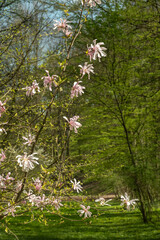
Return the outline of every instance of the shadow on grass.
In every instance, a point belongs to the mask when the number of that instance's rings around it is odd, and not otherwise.
[[[105,212],[101,212],[97,218],[93,210],[93,217],[85,220],[81,222],[75,221],[64,220],[57,216],[46,213],[45,215],[48,219],[47,226],[37,221],[30,223],[26,224],[22,224],[30,220],[29,214],[28,216],[22,216],[14,218],[10,218],[10,222],[11,230],[18,236],[19,240],[118,240],[116,239],[123,240],[160,240],[160,226],[158,222],[156,225],[152,224],[144,224],[141,220],[140,213],[137,211],[126,212],[121,209],[117,209],[113,210],[109,210]],[[0,240],[13,240],[16,238],[3,232],[2,233],[2,229],[0,229]],[[73,215],[69,217],[76,220],[80,220],[79,216],[74,214],[77,210],[73,211]]]

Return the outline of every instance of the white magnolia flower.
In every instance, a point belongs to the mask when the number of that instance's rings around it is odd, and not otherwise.
[[[72,32],[69,30],[73,28],[67,23],[71,23],[72,22],[65,20],[67,19],[60,19],[60,21],[54,20],[55,21],[54,28],[53,27],[54,31],[56,29],[59,31],[57,32],[62,31],[68,39],[70,37],[72,36]]]
[[[101,4],[101,0],[81,0],[83,6],[85,4],[90,7],[95,7],[97,3],[98,4]]]
[[[5,106],[6,101],[4,102],[0,101],[0,118],[2,115],[6,110],[4,104]]]
[[[6,184],[5,186],[6,182],[6,178],[5,180],[3,173],[1,176],[0,174],[0,188],[6,188]]]
[[[138,199],[134,199],[130,200],[130,198],[126,192],[124,196],[122,194],[121,197],[121,202],[122,200],[121,206],[123,206],[128,210],[130,210],[131,205],[132,206],[134,210],[136,203],[136,201],[140,201]]]
[[[35,140],[35,136],[31,136],[31,133],[30,135],[29,133],[28,138],[23,136],[22,138],[27,142],[22,143],[25,145],[27,144],[28,146],[32,146],[31,145]]]
[[[14,213],[16,212],[16,208],[19,208],[21,206],[11,206],[10,202],[9,204],[8,202],[8,209],[3,213],[5,214],[9,214],[10,212],[12,216],[15,217]]]
[[[107,203],[113,199],[110,199],[106,201],[105,200],[104,198],[98,198],[100,199],[96,199],[95,202],[100,202],[101,207],[102,206],[106,205],[107,206],[111,206],[111,205]]]
[[[9,172],[8,172],[5,178],[3,173],[1,176],[0,174],[0,188],[3,188],[1,189],[6,188],[6,185],[10,185],[12,183],[10,182],[14,180],[14,178],[9,176],[12,174]]]
[[[80,190],[82,193],[82,186],[80,185],[80,181],[76,182],[78,181],[74,178],[74,183],[72,180],[70,181],[73,185],[73,189],[77,191],[78,194]]]
[[[82,209],[83,210],[79,210],[76,212],[80,213],[80,218],[84,213],[84,218],[91,217],[92,213],[89,211],[90,207],[91,206],[87,206],[87,209],[84,205],[80,205],[80,206]]]
[[[36,190],[40,191],[42,187],[42,183],[40,179],[39,178],[39,177],[35,179],[33,177],[32,179],[34,183],[34,185],[36,189]]]
[[[0,135],[3,133],[7,134],[6,130],[4,128],[0,128]]]
[[[54,28],[52,29],[56,30],[54,29],[58,29],[58,31],[62,31],[61,30],[65,33],[66,30],[71,29],[73,28],[67,23],[70,23],[70,21],[68,21],[65,19],[60,19],[60,21],[54,20],[55,21]]]
[[[68,122],[70,126],[70,130],[73,130],[74,128],[74,132],[77,133],[77,129],[82,126],[78,121],[77,123],[77,119],[79,118],[79,116],[75,116],[71,118],[70,117],[70,122],[67,117],[64,116],[63,118]]]
[[[0,158],[0,163],[6,159],[6,156],[4,151],[2,150],[1,149]]]
[[[34,194],[33,193],[33,192],[30,188],[29,191],[30,192],[24,191],[25,195],[26,193],[28,197],[27,196],[28,201],[32,204],[32,206],[36,205],[37,207],[37,205],[40,201],[41,199],[39,195],[38,197]]]
[[[42,79],[44,79],[44,86],[45,88],[49,87],[49,90],[52,91],[52,84],[55,86],[53,87],[57,87],[58,86],[56,81],[58,77],[57,75],[53,75],[51,76],[49,75],[49,71],[47,70],[45,70],[48,76],[43,76]]]
[[[52,206],[53,204],[56,210],[59,210],[60,207],[64,205],[60,202],[62,201],[58,199],[54,199],[52,202]]]
[[[38,81],[34,80],[32,84],[32,86],[28,86],[24,88],[21,89],[23,90],[27,90],[26,95],[27,96],[34,96],[32,95],[36,94],[36,89],[38,93],[39,91],[40,93],[40,89],[38,85],[40,84],[36,82]]]
[[[9,182],[15,180],[13,179],[15,178],[11,177],[10,178],[11,172],[8,172],[6,176],[6,179],[7,183],[11,183]]]
[[[22,181],[17,181],[16,186],[16,192],[19,192],[21,190],[22,186]]]
[[[27,153],[24,153],[24,155],[19,155],[15,158],[19,159],[17,160],[20,167],[22,167],[22,169],[24,172],[28,172],[30,170],[34,169],[34,167],[35,167],[33,163],[38,164],[40,163],[37,162],[38,158],[33,156],[38,153],[34,153],[32,154],[27,156]]]
[[[66,37],[68,38],[72,36],[73,33],[67,29],[66,29],[65,33],[64,31]]]
[[[77,81],[79,82],[74,82],[73,86],[71,90],[71,98],[76,97],[78,97],[78,95],[81,95],[85,92],[82,90],[86,88],[85,87],[80,85],[79,83],[83,81]]]
[[[30,188],[29,192],[24,191],[25,195],[26,193],[28,197],[27,196],[28,201],[32,204],[32,206],[40,207],[43,211],[43,207],[48,204],[50,203],[49,200],[49,198],[46,198],[45,194],[44,194],[41,196],[37,196],[34,194],[33,193],[33,192]]]
[[[29,201],[32,205],[33,206],[35,206],[39,207],[39,206],[41,202],[41,197],[39,196],[37,196],[33,194],[34,195],[30,196]]]
[[[102,42],[96,43],[97,38],[96,40],[95,38],[95,40],[93,40],[93,45],[92,43],[90,47],[87,46],[88,50],[87,51],[87,56],[88,54],[90,58],[90,62],[93,58],[93,60],[96,60],[98,56],[99,62],[101,57],[105,57],[106,55],[106,53],[102,50],[107,50],[105,49],[107,48],[103,47],[100,46],[105,44]]]
[[[88,74],[88,79],[90,79],[90,73],[93,73],[94,75],[94,69],[93,64],[88,64],[88,62],[85,62],[84,66],[80,65],[77,65],[81,68],[80,71],[81,75],[82,73],[82,77],[81,77],[82,79],[84,75],[87,74]]]
[[[49,203],[49,199],[47,198],[46,197],[44,193],[41,198],[41,196],[35,196],[34,201],[35,206],[40,207],[41,207],[41,210],[43,210],[43,207]]]

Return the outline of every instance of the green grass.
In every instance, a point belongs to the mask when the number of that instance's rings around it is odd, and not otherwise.
[[[115,205],[111,207],[98,207],[99,211],[98,212],[94,209],[91,209],[94,217],[81,221],[71,221],[49,213],[43,212],[47,220],[47,225],[44,225],[44,223],[39,223],[37,220],[26,224],[27,221],[30,221],[30,215],[28,212],[25,216],[21,216],[13,218],[10,217],[10,223],[9,227],[17,236],[21,240],[87,240],[110,240],[114,239],[133,240],[160,240],[160,224],[157,220],[153,223],[147,224],[142,223],[140,212],[136,210],[128,212],[124,210],[118,205]],[[82,220],[77,213],[77,209],[81,209],[79,208],[70,210],[66,205],[66,208],[63,207],[64,211],[63,216],[70,218],[73,220]],[[0,228],[0,240],[12,240],[16,239],[13,235],[5,233],[4,229]],[[37,212],[38,215],[42,214],[42,212]],[[92,203],[90,204],[93,206],[95,205]]]

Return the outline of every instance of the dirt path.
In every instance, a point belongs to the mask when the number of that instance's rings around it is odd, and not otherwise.
[[[94,200],[99,198],[102,197],[106,200],[110,199],[114,199],[115,197],[115,195],[113,194],[109,194],[107,195],[103,195],[99,196],[101,195],[97,196],[99,195],[89,196],[76,196],[64,197],[61,199],[68,201],[70,200],[81,201],[85,199],[89,200],[93,200],[94,198]]]

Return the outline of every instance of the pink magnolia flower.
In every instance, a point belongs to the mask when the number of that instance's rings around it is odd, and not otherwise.
[[[41,210],[43,210],[43,206],[44,206],[48,204],[49,204],[49,199],[47,198],[46,197],[44,193],[41,198],[40,196],[40,200],[38,204],[37,205],[39,208],[41,205]]]
[[[0,162],[4,161],[6,159],[5,152],[2,150],[0,154]]]
[[[130,198],[126,192],[124,196],[122,194],[121,197],[121,201],[122,201],[121,205],[125,205],[123,206],[128,210],[130,210],[131,205],[132,206],[134,210],[136,203],[136,201],[140,201],[138,199],[134,199],[130,200]]]
[[[94,7],[93,6],[95,7],[97,2],[97,4],[101,4],[101,0],[81,0],[83,6],[83,4],[85,4],[90,7]]]
[[[82,79],[84,75],[87,74],[88,74],[88,79],[90,79],[90,73],[93,73],[94,75],[94,69],[93,64],[88,64],[86,61],[84,65],[85,66],[80,65],[78,66],[82,69],[80,69],[80,73],[82,74],[82,78],[81,76]]]
[[[111,205],[107,203],[113,199],[110,199],[106,201],[105,200],[104,198],[98,198],[100,199],[96,199],[95,202],[100,202],[101,207],[102,206],[106,205],[107,206],[111,206]]]
[[[42,184],[40,179],[38,178],[40,177],[36,178],[35,181],[33,177],[32,179],[34,183],[34,187],[35,185],[36,190],[40,191],[42,187]]]
[[[2,103],[2,101],[0,101],[0,118],[2,114],[2,113],[6,111],[4,104],[6,103],[6,101]]]
[[[77,118],[78,120],[79,116],[75,116],[72,118],[70,118],[70,122],[67,117],[64,116],[63,118],[68,122],[70,126],[70,130],[73,130],[74,128],[74,132],[77,133],[77,128],[81,127],[82,126],[78,121],[77,123]]]
[[[48,75],[49,76],[43,76],[42,79],[44,79],[44,86],[45,88],[49,86],[49,90],[52,91],[52,85],[53,83],[54,87],[57,87],[58,86],[56,82],[56,80],[58,77],[59,76],[55,75],[50,76],[49,74],[49,71],[47,70],[45,70]]]
[[[76,212],[80,213],[80,218],[84,213],[84,218],[91,217],[92,213],[89,211],[90,207],[91,206],[87,206],[87,209],[84,205],[80,205],[80,206],[82,209],[83,210],[79,210]]]
[[[49,199],[47,198],[46,197],[44,193],[41,198],[41,196],[35,196],[37,195],[33,194],[33,191],[30,189],[28,193],[25,191],[23,192],[25,193],[29,196],[27,197],[28,201],[32,204],[32,206],[42,207],[41,208],[43,211],[43,206],[47,205],[48,203],[49,205]]]
[[[30,188],[28,192],[26,190],[22,191],[28,196],[27,199],[34,194],[33,193],[33,192]]]
[[[7,175],[6,176],[5,178],[3,173],[1,176],[0,174],[0,188],[6,188],[6,185],[10,185],[12,183],[10,182],[14,180],[14,178],[10,177],[11,173],[9,171]]]
[[[90,47],[87,46],[88,50],[87,51],[87,56],[88,54],[90,58],[90,62],[93,58],[93,60],[96,60],[98,56],[99,62],[101,57],[105,57],[106,55],[106,53],[102,50],[107,50],[105,49],[107,48],[103,47],[100,46],[105,44],[103,42],[97,43],[96,42],[97,39],[93,40],[93,45],[92,43]]]
[[[25,141],[26,139],[26,142],[22,144],[26,145],[27,143],[28,146],[32,146],[31,145],[35,140],[35,136],[33,136],[30,134],[29,133],[28,138],[23,136],[22,137]]]
[[[62,204],[60,199],[55,199],[55,198],[49,202],[51,203],[49,204],[54,205],[55,209],[58,211],[61,206],[63,206],[63,204]]]
[[[72,32],[67,29],[64,33],[65,33],[66,37],[68,38],[72,36]]]
[[[22,181],[17,181],[15,189],[16,189],[16,192],[19,192],[21,190],[22,186]]]
[[[5,182],[5,178],[3,176],[5,175],[1,174],[3,175],[0,175],[0,188],[6,188]]]
[[[9,204],[8,202],[8,209],[3,213],[5,214],[9,214],[10,212],[12,216],[15,217],[14,213],[16,212],[16,208],[19,208],[21,206],[11,206],[10,202]]]
[[[8,172],[7,176],[6,174],[6,179],[7,183],[11,183],[9,182],[15,179],[13,177],[10,177],[11,173],[11,172]]]
[[[7,134],[6,130],[4,128],[0,128],[0,135],[3,133]],[[5,124],[7,123],[2,123]],[[1,123],[1,125],[2,125],[2,124]]]
[[[85,87],[80,85],[79,83],[83,81],[77,81],[79,82],[74,82],[73,86],[71,90],[71,98],[76,97],[78,97],[78,94],[81,95],[85,92],[82,90],[86,88]]]
[[[32,95],[36,94],[36,89],[38,93],[39,91],[40,93],[40,89],[38,85],[39,85],[35,79],[32,84],[32,86],[28,86],[24,88],[21,88],[27,90],[26,95],[27,96],[34,96]]]
[[[28,194],[25,190],[24,193],[27,194],[28,198],[27,196],[28,201],[32,204],[32,206],[36,205],[37,207],[40,201],[41,201],[41,197],[39,196],[35,196],[37,195],[33,194],[33,192],[30,188]]]
[[[41,210],[43,210],[43,207],[48,204],[48,200],[50,199],[46,198],[45,194],[43,194],[41,198],[41,196],[35,196],[35,194],[33,198],[32,196],[32,207],[34,205],[38,207],[41,207]]]
[[[22,167],[22,171],[27,172],[30,170],[34,169],[34,167],[35,167],[33,163],[38,164],[40,163],[37,162],[38,158],[33,156],[38,153],[34,153],[32,154],[27,156],[27,153],[24,153],[24,155],[19,155],[15,158],[18,158],[17,163],[18,161],[19,166]]]
[[[82,193],[82,186],[80,185],[80,181],[77,181],[74,177],[74,183],[72,180],[70,181],[73,185],[73,189],[77,191],[78,194],[80,190]]]
[[[71,22],[66,20],[67,19],[62,20],[64,19],[60,19],[60,21],[54,20],[56,23],[54,24],[54,28],[52,29],[56,30],[54,29],[58,29],[58,31],[62,31],[61,30],[65,33],[68,29],[72,29],[73,28],[69,25],[67,24]]]

